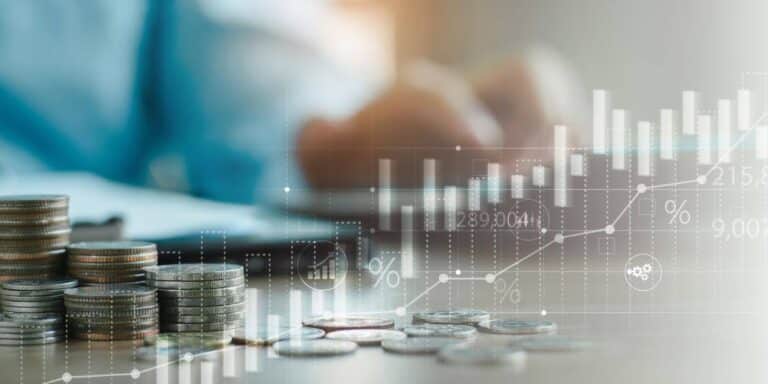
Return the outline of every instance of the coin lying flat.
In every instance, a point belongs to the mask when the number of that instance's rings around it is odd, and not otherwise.
[[[582,350],[591,347],[591,343],[586,341],[563,336],[549,335],[551,336],[543,336],[527,338],[513,343],[513,346],[517,346],[531,352],[569,352]]]
[[[386,351],[395,353],[406,354],[434,354],[443,348],[449,346],[458,345],[467,342],[466,340],[459,339],[451,337],[409,337],[409,338],[397,340],[383,340],[381,343],[382,348]]]
[[[69,197],[65,195],[8,195],[4,196],[0,196],[0,212],[19,210],[32,210],[56,208],[66,208],[69,204]]]
[[[459,310],[422,312],[413,314],[413,320],[417,323],[421,322],[425,323],[446,324],[475,324],[490,318],[490,316],[488,312],[480,310],[464,309]]]
[[[555,323],[549,321],[529,320],[501,319],[497,319],[495,320],[487,320],[479,323],[478,327],[482,332],[491,333],[513,335],[547,333],[552,333],[556,331],[557,328]]]
[[[304,326],[322,329],[327,332],[350,329],[371,329],[392,328],[394,325],[394,321],[389,319],[368,317],[322,317],[303,321]]]
[[[255,331],[246,330],[245,335],[233,337],[233,343],[239,345],[262,346],[271,345],[279,341],[288,340],[312,340],[319,339],[325,336],[325,331],[315,328],[305,327],[299,328],[283,328],[271,330],[266,328],[260,328]]]
[[[144,269],[147,275],[147,280],[162,280],[185,281],[208,280],[217,280],[232,279],[244,276],[244,268],[240,265],[228,263],[188,263],[186,264],[176,264],[148,267]]]
[[[350,329],[331,332],[326,335],[326,339],[337,340],[341,340],[354,342],[360,345],[375,345],[379,344],[384,340],[400,340],[404,339],[408,336],[400,331],[385,329]]]
[[[300,357],[305,356],[312,356],[316,357],[323,356],[336,356],[349,354],[355,352],[358,347],[357,343],[347,341],[319,339],[317,340],[293,340],[279,341],[273,345],[274,351],[280,355]]]
[[[438,354],[438,358],[441,362],[449,364],[466,365],[499,365],[518,364],[525,363],[527,357],[526,353],[523,349],[515,347],[499,346],[491,346],[468,344],[470,345],[456,345],[448,346],[440,350]]]
[[[462,338],[470,338],[476,336],[477,332],[476,328],[472,326],[459,324],[434,324],[426,323],[424,324],[417,324],[408,326],[403,328],[403,332],[412,337],[439,337]]]

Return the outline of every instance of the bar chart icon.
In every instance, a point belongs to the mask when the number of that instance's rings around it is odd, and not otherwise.
[[[335,253],[330,253],[327,257],[317,263],[313,264],[308,267],[307,276],[307,280],[335,280],[336,276],[336,266]]]

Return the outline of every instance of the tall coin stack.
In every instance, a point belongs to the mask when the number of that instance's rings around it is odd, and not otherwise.
[[[115,284],[138,283],[143,282],[145,278],[143,267],[157,265],[158,254],[156,245],[152,243],[136,241],[113,241],[111,242],[81,242],[71,244],[68,248],[68,270],[70,275],[80,280],[82,284]]]
[[[190,264],[177,264],[149,267],[145,269],[148,286],[157,288],[160,308],[160,323],[162,331],[179,332],[213,332],[234,333],[244,327],[245,317],[245,288],[243,266],[226,263],[192,263]]]
[[[71,232],[68,215],[69,197],[62,195],[17,195],[0,197],[0,281],[38,278],[42,279],[55,277],[61,274],[65,256],[65,249],[69,242]]]
[[[69,289],[65,291],[64,297],[68,320],[70,334],[79,339],[97,341],[128,340],[140,340],[158,333],[158,309],[155,289],[138,285],[125,285],[123,286],[92,286]]]
[[[5,315],[10,318],[19,319],[38,319],[56,317],[63,319],[65,311],[63,296],[64,290],[79,286],[77,280],[68,278],[59,278],[44,280],[16,280],[2,283],[0,291],[0,301]]]

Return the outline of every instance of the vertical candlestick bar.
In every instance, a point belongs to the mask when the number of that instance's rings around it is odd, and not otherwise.
[[[611,131],[612,145],[611,151],[612,153],[612,169],[617,170],[625,170],[626,142],[625,143],[626,128],[626,111],[619,109],[617,109],[612,111],[612,133]]]
[[[755,136],[755,157],[758,159],[768,159],[768,126],[764,125],[760,125],[756,127]]]
[[[697,119],[696,115],[697,101],[697,94],[693,91],[684,91],[682,94],[682,133],[685,135],[691,135],[696,134],[696,129]]]
[[[732,119],[731,110],[731,100],[718,100],[718,113],[717,117],[718,135],[718,162],[729,163],[731,160],[731,123]]]
[[[510,183],[511,199],[521,199],[525,198],[525,175],[515,174],[510,176]]]
[[[423,159],[423,194],[424,216],[424,225],[426,231],[434,231],[436,228],[436,206],[437,202],[436,177],[436,159]]]
[[[593,90],[593,153],[598,154],[605,154],[607,149],[607,122],[608,100],[608,95],[606,90]]]
[[[674,124],[675,118],[675,111],[670,109],[662,109],[660,112],[660,158],[664,160],[675,160],[675,128]]]
[[[414,246],[413,237],[414,232],[413,219],[414,206],[401,206],[401,213],[401,277],[405,279],[414,278],[413,257],[413,250]]]
[[[638,144],[637,160],[638,158],[637,171],[639,176],[651,176],[652,171],[651,140],[651,123],[646,121],[640,121],[638,124]]]
[[[468,180],[468,192],[467,196],[468,200],[468,210],[473,211],[479,211],[481,208],[482,184],[482,180],[479,178],[473,177]]]
[[[570,159],[570,172],[571,176],[581,177],[585,176],[584,165],[584,158],[583,154],[571,154]]]
[[[501,167],[499,163],[488,163],[487,166],[488,197],[489,203],[494,204],[498,204],[502,202],[501,196],[502,188],[501,171]]]
[[[391,209],[392,205],[391,176],[391,159],[379,159],[378,167],[379,175],[378,197],[379,217],[379,229],[386,231],[391,230]]]
[[[752,127],[752,103],[751,92],[746,89],[740,89],[737,93],[737,126],[739,131],[749,131]]]
[[[446,186],[444,190],[444,214],[445,230],[451,232],[456,231],[457,219],[457,204],[458,200],[457,193],[458,188],[454,186]]]
[[[711,150],[712,146],[711,117],[708,115],[697,115],[698,141],[697,159],[699,164],[712,164],[712,157]]]
[[[291,289],[289,292],[289,327],[297,327],[301,326],[302,321],[303,317],[302,310],[302,291],[295,289]]]
[[[554,157],[554,205],[557,207],[568,207],[568,182],[567,159],[567,127],[563,125],[556,125],[555,130]]]
[[[537,165],[532,168],[532,182],[533,186],[540,187],[544,187],[548,186],[549,182],[548,183],[549,175],[549,170],[546,166]]]

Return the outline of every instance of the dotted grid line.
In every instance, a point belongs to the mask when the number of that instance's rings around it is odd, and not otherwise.
[[[583,238],[584,255],[583,260],[583,311],[587,311],[588,295],[588,286],[589,282],[588,275],[588,239],[585,235]],[[588,226],[588,194],[586,191],[582,193],[583,199],[583,230],[587,230]],[[583,185],[585,190],[588,184],[587,179],[589,178],[585,175],[589,175],[588,161],[583,161],[584,172],[583,175]],[[584,320],[586,323],[586,316]]]

